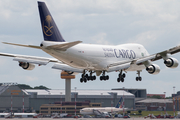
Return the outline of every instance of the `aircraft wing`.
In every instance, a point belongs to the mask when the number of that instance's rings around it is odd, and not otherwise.
[[[29,63],[41,65],[46,65],[50,62],[54,62],[55,63],[52,68],[55,69],[61,70],[69,72],[83,73],[83,69],[81,69],[75,68],[63,63],[60,61],[56,59],[52,58],[39,57],[35,56],[20,55],[16,54],[2,53],[0,53],[0,56],[4,56],[11,57],[15,58],[13,60],[15,61]]]
[[[148,60],[154,61],[164,58],[161,56],[165,56],[167,54],[172,54],[170,55],[180,52],[180,45],[175,47],[174,47],[164,51],[151,55],[141,58],[136,60],[136,64],[138,65],[143,63],[144,62]]]
[[[0,53],[0,56],[3,56],[14,57],[13,61],[14,60],[15,61],[26,62],[34,64],[43,65],[45,65],[49,63],[50,62],[58,62],[58,60],[57,59],[49,58],[40,57],[32,56],[22,55],[14,54],[4,53]]]
[[[132,65],[134,64],[139,65],[140,65],[149,60],[151,61],[155,61],[164,58],[161,56],[165,56],[167,54],[172,54],[170,55],[180,52],[180,45],[175,47],[174,47],[164,51],[156,53],[157,54],[154,54],[140,58],[132,60],[128,60],[127,62],[127,60],[114,63],[113,63],[109,65],[108,66],[109,70],[108,68],[108,72],[116,71],[120,70],[127,69]]]

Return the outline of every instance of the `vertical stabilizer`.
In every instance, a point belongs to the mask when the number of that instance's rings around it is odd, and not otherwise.
[[[38,2],[38,5],[40,17],[42,28],[42,30],[44,38],[45,41],[49,41],[60,42],[65,42],[65,41],[62,36],[55,23],[52,16],[51,15],[45,3],[43,2]]]
[[[122,96],[116,106],[116,108],[121,108],[122,102]]]

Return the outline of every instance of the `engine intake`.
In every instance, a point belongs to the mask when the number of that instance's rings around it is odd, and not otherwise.
[[[30,63],[23,62],[19,62],[19,66],[26,70],[33,70],[35,67],[35,65]]]
[[[165,60],[164,63],[167,67],[172,68],[176,68],[178,65],[179,64],[177,59],[173,58],[169,58]]]
[[[160,67],[158,65],[154,64],[153,64],[149,66],[145,69],[149,72],[147,73],[154,74],[158,74],[160,71]]]

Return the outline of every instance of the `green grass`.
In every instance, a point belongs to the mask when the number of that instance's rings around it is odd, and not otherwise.
[[[129,116],[134,117],[132,116],[137,117],[144,117],[150,115],[148,114],[152,114],[156,116],[157,115],[161,115],[161,113],[164,114],[164,111],[142,111],[141,114],[143,115],[138,115],[139,114],[138,111],[131,111],[131,115]],[[168,114],[174,116],[174,112],[173,111],[166,111]],[[132,115],[134,112],[136,115]],[[175,112],[176,114],[177,112],[178,111]]]

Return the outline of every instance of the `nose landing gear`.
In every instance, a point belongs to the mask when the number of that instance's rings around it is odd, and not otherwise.
[[[142,77],[140,77],[140,72],[142,71],[137,71],[138,77],[136,77],[136,81],[142,81]]]

